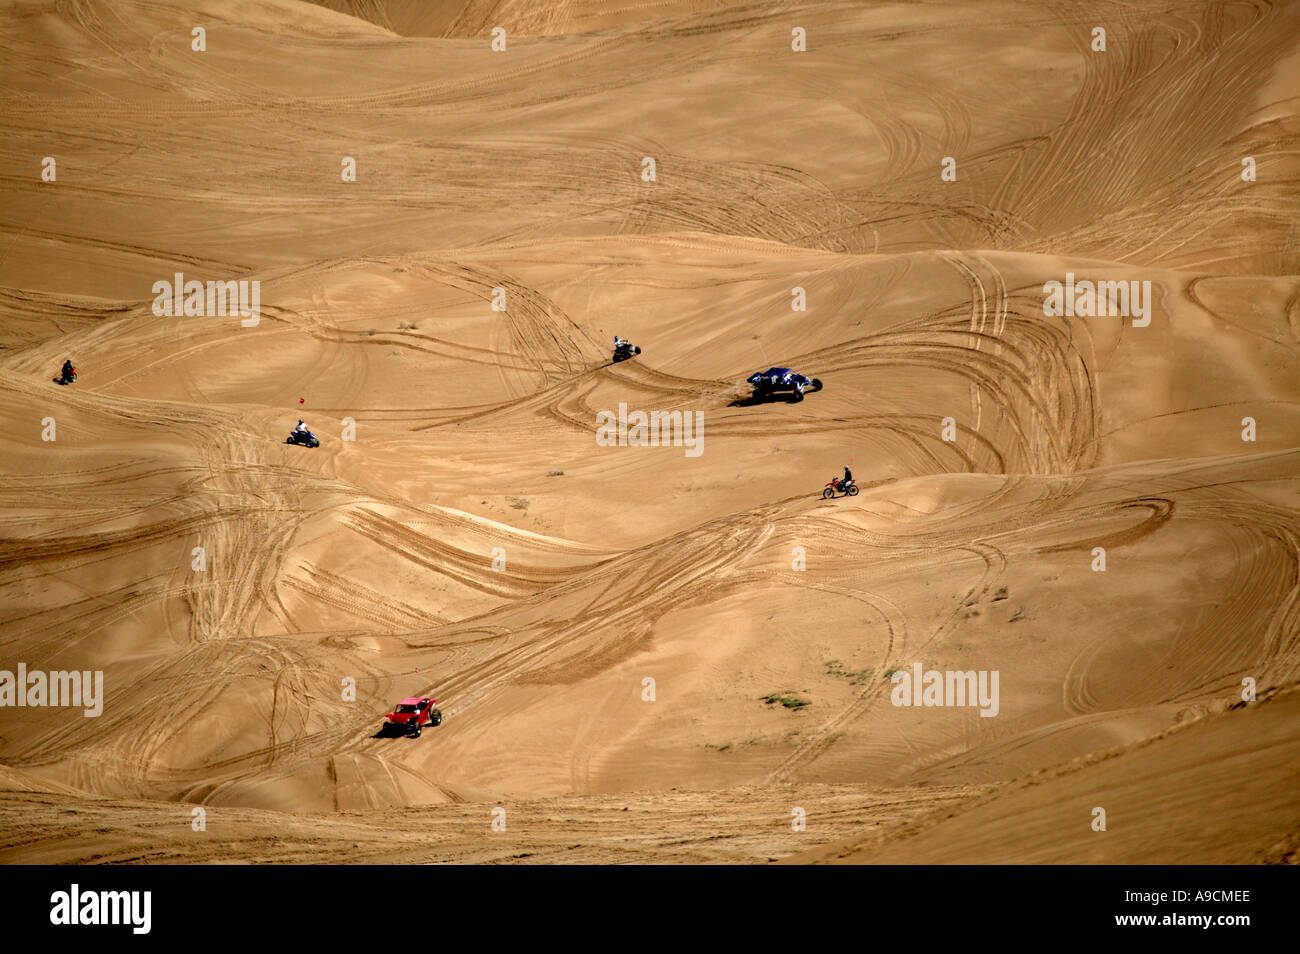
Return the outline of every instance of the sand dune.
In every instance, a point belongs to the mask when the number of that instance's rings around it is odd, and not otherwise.
[[[0,670],[103,672],[102,714],[55,706],[0,706],[0,861],[85,862],[473,862],[1294,863],[1300,663],[1300,6],[1282,3],[1014,3],[442,2],[105,3],[23,3],[1,8],[0,171]],[[623,406],[702,419],[698,448],[601,446],[597,415]],[[893,673],[997,672],[997,709],[895,705]],[[157,314],[155,282],[258,282],[258,318]],[[1045,283],[1133,282],[1132,315],[1046,314]],[[375,737],[391,704],[408,695],[436,696],[446,721],[417,739]],[[750,402],[745,377],[775,364],[823,381],[804,401]],[[850,460],[861,494],[823,501],[821,487]],[[300,417],[323,439],[317,450],[282,442]],[[644,348],[634,361],[609,362],[615,332]],[[81,376],[66,388],[53,381],[70,355]]]

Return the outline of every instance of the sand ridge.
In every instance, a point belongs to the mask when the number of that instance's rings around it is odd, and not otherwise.
[[[1300,164],[1293,80],[1300,62],[1300,8],[1290,4],[841,3],[231,2],[204,6],[81,0],[1,9],[0,162],[0,669],[101,670],[107,687],[103,716],[50,707],[0,707],[0,858],[7,862],[767,862],[1294,862],[1300,614]],[[913,666],[1000,673],[1000,712],[894,706],[890,674]],[[259,281],[260,320],[156,314],[152,287],[179,272],[192,281]],[[702,449],[600,446],[596,417],[618,407],[702,415]],[[1150,282],[1150,320],[1044,314],[1045,282]],[[800,401],[747,402],[746,376],[775,364],[818,377],[826,387]],[[374,737],[393,702],[434,695],[447,719],[418,739]],[[823,501],[821,487],[851,459],[860,494]],[[317,450],[282,443],[300,417],[323,439]],[[615,332],[644,348],[633,361],[609,362]],[[70,354],[81,377],[67,388],[52,381]],[[1089,828],[1095,804],[1111,805],[1108,832]],[[1090,49],[1092,26],[1107,28],[1106,52]]]

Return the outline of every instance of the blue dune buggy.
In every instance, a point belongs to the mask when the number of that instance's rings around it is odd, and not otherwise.
[[[779,393],[789,393],[793,402],[803,401],[805,390],[820,391],[823,386],[820,379],[807,377],[785,368],[773,367],[750,376],[747,381],[753,388],[753,399],[762,400]]]

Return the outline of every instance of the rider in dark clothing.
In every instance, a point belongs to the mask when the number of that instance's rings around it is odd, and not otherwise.
[[[840,483],[840,490],[846,489],[853,479],[849,466],[846,464],[844,467],[844,475],[843,479]]]
[[[61,374],[64,381],[70,380],[75,372],[75,370],[70,359],[66,359],[63,365]]]

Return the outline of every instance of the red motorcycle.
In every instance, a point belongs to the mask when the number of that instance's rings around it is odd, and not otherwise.
[[[831,499],[835,497],[837,492],[849,496],[854,496],[858,494],[859,489],[853,480],[846,481],[838,478],[833,478],[832,481],[828,482],[822,494],[823,499]]]

